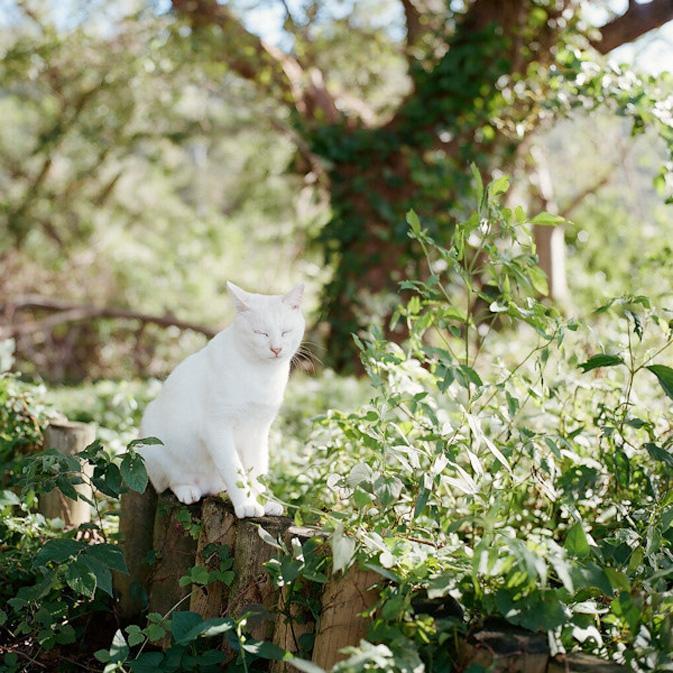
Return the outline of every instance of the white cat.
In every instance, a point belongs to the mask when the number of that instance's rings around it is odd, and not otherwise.
[[[144,458],[149,477],[158,494],[169,487],[181,502],[190,504],[209,494],[217,494],[226,490],[239,518],[282,514],[282,505],[261,497],[265,489],[258,479],[268,472],[268,436],[270,427],[279,410],[287,383],[291,359],[297,351],[303,338],[305,323],[300,308],[304,285],[298,285],[286,295],[260,295],[246,292],[232,283],[227,283],[236,306],[236,317],[230,325],[216,336],[202,349],[181,362],[166,380],[157,398],[148,405],[141,423],[141,437],[157,436],[165,444],[141,446],[138,450]]]

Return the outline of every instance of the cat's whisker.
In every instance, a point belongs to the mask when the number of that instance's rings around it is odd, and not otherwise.
[[[324,363],[316,354],[309,350],[300,347],[297,351],[297,354],[306,359],[317,362],[324,367]]]
[[[317,372],[313,361],[309,358],[304,358],[299,354],[295,354],[291,360],[291,364],[296,367],[303,369],[308,369],[309,366],[312,373]]]
[[[309,345],[320,350],[324,351],[328,350],[326,348],[323,344],[313,341],[306,339],[302,340],[302,345]]]

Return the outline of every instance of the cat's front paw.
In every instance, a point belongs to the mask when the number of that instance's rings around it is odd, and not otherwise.
[[[235,505],[234,506],[235,513],[238,518],[259,517],[264,516],[265,508],[257,502],[257,500],[253,498],[246,498],[246,499]]]
[[[179,486],[171,487],[177,499],[182,503],[188,505],[192,504],[200,500],[202,493],[198,487],[193,485],[181,485]]]
[[[264,507],[264,511],[265,515],[272,516],[281,516],[283,513],[283,507],[280,503],[272,501],[268,501]]]

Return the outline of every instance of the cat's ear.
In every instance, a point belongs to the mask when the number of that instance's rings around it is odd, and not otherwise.
[[[287,304],[294,309],[299,309],[303,297],[304,289],[304,285],[305,284],[301,283],[296,286],[289,292],[285,295],[283,297],[282,301]]]
[[[240,313],[250,310],[248,295],[249,294],[233,283],[227,280],[227,288],[234,301],[237,312]]]

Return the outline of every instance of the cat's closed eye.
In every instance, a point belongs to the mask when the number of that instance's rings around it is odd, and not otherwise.
[[[291,333],[292,330],[290,329],[286,329],[288,330],[284,330],[281,332],[281,336],[286,336]]]
[[[261,330],[254,330],[254,333],[260,335],[264,335],[262,336],[269,337],[268,332]]]

